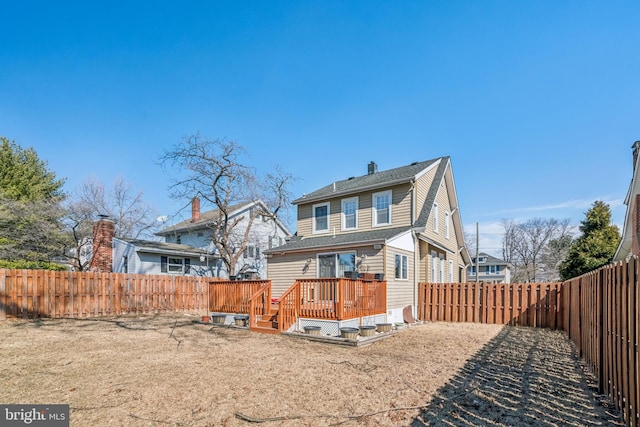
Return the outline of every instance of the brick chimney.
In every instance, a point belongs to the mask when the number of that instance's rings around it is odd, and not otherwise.
[[[368,175],[372,175],[378,172],[378,168],[377,164],[373,161],[371,161],[368,165]]]
[[[200,220],[200,200],[196,195],[192,200],[192,215],[191,222],[195,223],[196,222]]]
[[[93,223],[93,244],[92,257],[90,265],[90,270],[104,272],[112,272],[112,243],[115,232],[115,226],[113,221],[109,220],[107,216],[101,215],[99,219]]]

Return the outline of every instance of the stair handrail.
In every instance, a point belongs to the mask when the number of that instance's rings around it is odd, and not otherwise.
[[[284,292],[279,299],[278,304],[278,328],[280,332],[286,331],[297,321],[300,308],[301,299],[300,296],[300,284],[299,280],[296,280],[293,285]]]
[[[263,316],[269,313],[271,301],[271,280],[269,282],[258,289],[252,296],[249,305],[249,327],[257,326],[257,320],[258,316]]]

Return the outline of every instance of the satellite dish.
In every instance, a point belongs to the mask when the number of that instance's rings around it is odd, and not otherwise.
[[[159,216],[157,219],[158,222],[163,223],[167,221],[168,219],[168,217],[164,215],[163,216]]]

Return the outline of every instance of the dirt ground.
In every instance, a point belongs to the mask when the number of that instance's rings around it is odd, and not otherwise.
[[[197,316],[173,315],[83,320],[0,321],[0,403],[48,404],[69,403],[71,426],[323,426],[330,425],[361,426],[487,425],[498,426],[530,425],[549,426],[622,425],[615,411],[597,392],[562,333],[547,330],[474,324],[431,323],[413,326],[366,347],[348,348],[277,335],[264,335],[243,330],[193,323]]]

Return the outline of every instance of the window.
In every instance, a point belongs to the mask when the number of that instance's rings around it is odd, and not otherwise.
[[[128,273],[128,256],[123,256],[123,273]]]
[[[449,283],[453,283],[454,279],[454,264],[453,260],[449,260]]]
[[[179,233],[176,237],[176,242],[177,244],[181,244],[181,236]]]
[[[330,254],[326,254],[318,255],[318,278],[327,277],[344,277],[344,273],[348,271],[355,271],[355,253],[334,253]]]
[[[408,258],[406,255],[396,254],[395,257],[395,279],[408,280]]]
[[[324,203],[322,204],[313,205],[313,232],[316,233],[326,232],[329,231],[329,203]]]
[[[445,272],[445,261],[444,259],[440,259],[439,281],[440,283],[444,283],[445,281],[445,276],[444,278]]]
[[[373,226],[386,225],[391,224],[391,199],[392,193],[390,190],[384,192],[374,193],[372,202],[373,208]]]
[[[445,225],[444,223],[445,229],[445,236],[448,240],[450,237],[450,214],[447,210],[445,213]]]
[[[185,274],[189,272],[190,268],[190,260],[188,259],[161,256],[161,272],[165,273],[176,274]]]
[[[357,229],[357,220],[358,202],[358,198],[342,199],[342,230],[346,230]]]
[[[486,274],[500,274],[500,267],[496,265],[487,265],[486,268]]]
[[[474,276],[476,275],[476,268],[475,266],[471,266],[471,272],[470,274]]]
[[[431,253],[431,282],[433,283],[437,283],[437,263],[439,258],[437,252],[433,251]]]
[[[439,226],[438,222],[439,211],[437,203],[434,203],[433,208],[433,231],[436,233],[440,232],[439,231]]]

